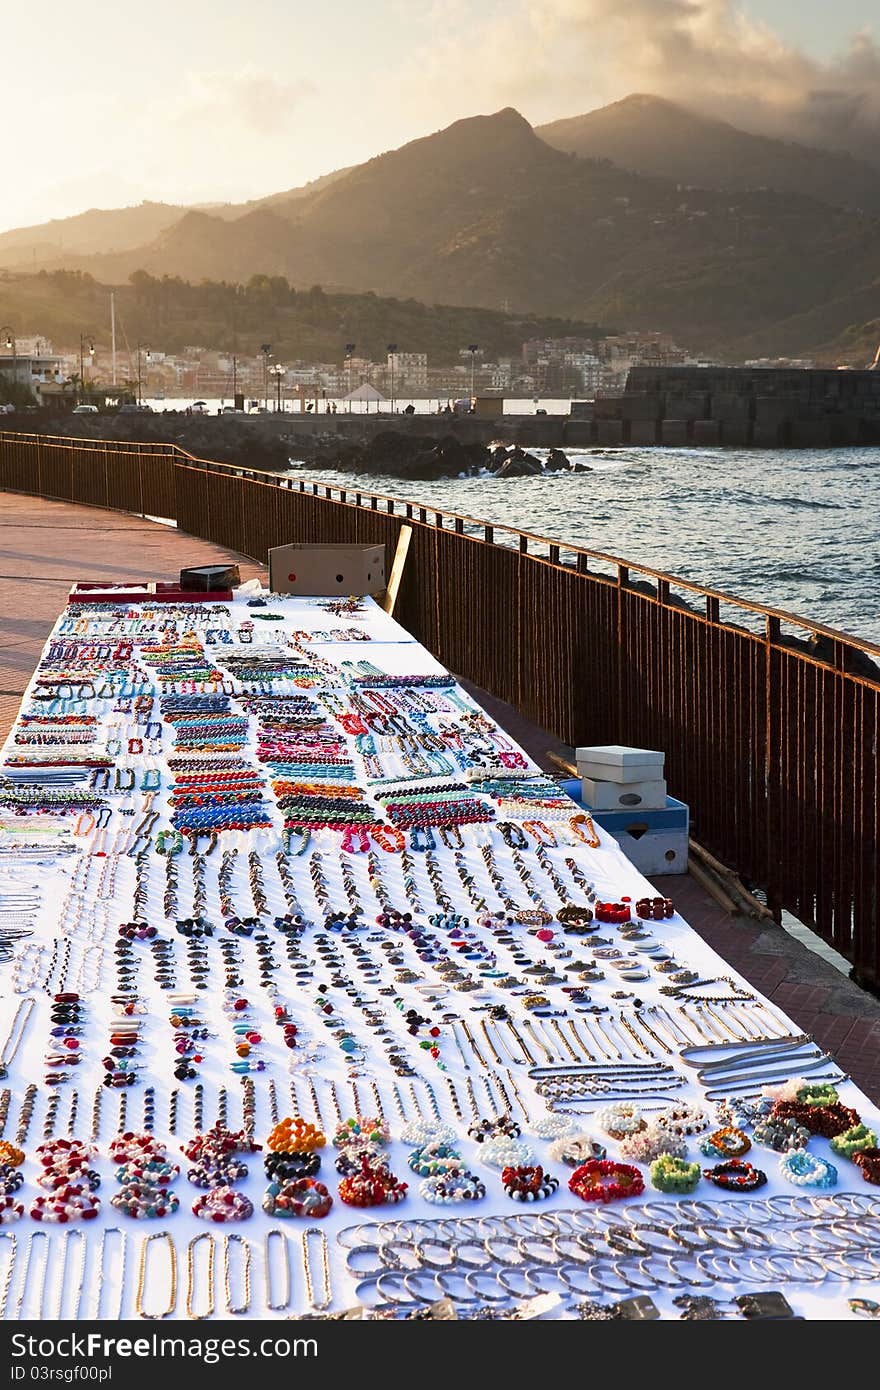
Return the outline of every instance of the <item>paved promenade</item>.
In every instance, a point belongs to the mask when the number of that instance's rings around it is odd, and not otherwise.
[[[0,492],[0,736],[5,737],[45,641],[73,583],[82,580],[177,579],[180,569],[188,565],[236,561],[244,579],[266,573],[254,562],[169,527],[117,513]],[[880,1001],[860,990],[838,969],[781,928],[729,916],[690,876],[665,876],[655,881],[699,934],[750,982],[828,1049],[868,1095],[880,1104]],[[509,707],[473,687],[469,687],[484,706],[538,762],[544,762],[547,749],[572,752]]]

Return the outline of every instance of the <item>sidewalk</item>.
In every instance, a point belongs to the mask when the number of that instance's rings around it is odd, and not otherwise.
[[[190,565],[237,561],[243,580],[265,572],[252,561],[159,524],[113,512],[0,493],[0,737],[5,738],[44,644],[74,581],[94,579],[113,581],[142,578],[176,580],[181,568]],[[687,875],[658,877],[657,888],[670,898],[692,927],[741,974],[835,1057],[867,1095],[880,1104],[880,1001],[865,993],[832,965],[781,928],[729,915]],[[464,682],[489,713],[540,763],[555,771],[546,761],[546,751],[572,752],[510,707]]]

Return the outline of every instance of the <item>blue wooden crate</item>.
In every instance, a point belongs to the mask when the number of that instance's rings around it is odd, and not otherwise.
[[[665,809],[593,810],[581,800],[581,779],[573,778],[562,782],[562,789],[578,805],[589,811],[594,822],[614,837],[626,855],[638,870],[646,876],[669,873],[685,873],[687,869],[689,826],[689,808],[687,804],[667,795]]]

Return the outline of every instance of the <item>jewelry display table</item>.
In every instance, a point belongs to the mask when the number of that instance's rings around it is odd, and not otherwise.
[[[370,599],[304,599],[264,593],[252,582],[223,602],[133,602],[123,589],[72,604],[56,623],[2,752],[0,775],[0,1314],[3,1318],[289,1318],[365,1310],[369,1316],[419,1316],[438,1305],[459,1317],[751,1316],[763,1310],[758,1296],[779,1290],[797,1316],[835,1318],[869,1310],[880,1267],[880,1115],[829,1057],[709,948],[624,857],[615,841],[522,752],[425,649]]]

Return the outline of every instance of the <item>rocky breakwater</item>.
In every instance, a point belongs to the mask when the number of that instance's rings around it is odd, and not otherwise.
[[[313,471],[331,469],[358,475],[380,474],[402,479],[427,480],[453,477],[487,475],[516,478],[541,475],[555,471],[587,471],[584,466],[573,462],[560,449],[551,449],[545,461],[519,446],[488,446],[478,443],[464,443],[452,435],[440,437],[406,435],[391,430],[378,433],[366,442],[350,443],[332,437],[309,449],[300,462]]]

